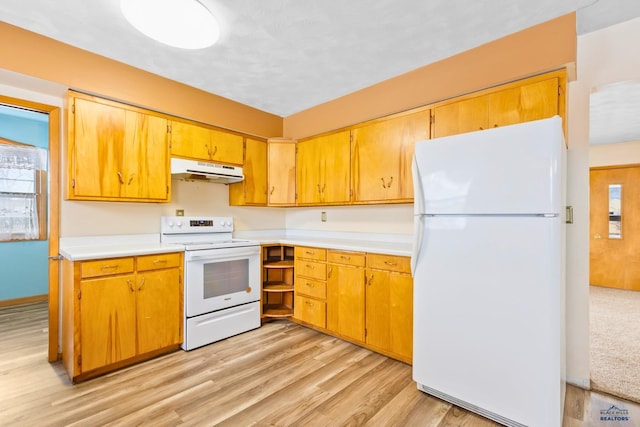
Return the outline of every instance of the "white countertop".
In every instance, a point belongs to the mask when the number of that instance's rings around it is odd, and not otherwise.
[[[340,250],[356,251],[404,256],[412,256],[412,235],[401,235],[372,233],[330,232],[299,230],[269,230],[256,232],[250,231],[234,233],[234,237],[259,241],[262,244],[270,244],[274,243],[291,245],[306,246]]]
[[[412,236],[406,235],[393,235],[370,233],[327,232],[300,230],[264,230],[260,231],[235,231],[233,237],[258,241],[262,244],[282,244],[314,247],[341,250],[356,251],[404,256],[411,256],[412,244],[411,240]],[[183,245],[162,243],[158,234],[141,234],[139,235],[124,235],[102,236],[64,237],[60,239],[60,253],[64,258],[74,261],[130,256],[159,253],[180,252],[184,251]]]
[[[141,255],[159,253],[180,252],[184,251],[184,247],[181,245],[162,243],[160,241],[159,234],[145,234],[141,235],[88,236],[80,237],[60,238],[60,253],[63,257],[73,261]]]

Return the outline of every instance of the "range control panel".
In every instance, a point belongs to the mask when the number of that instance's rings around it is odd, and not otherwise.
[[[161,219],[161,233],[166,234],[205,233],[229,232],[233,231],[233,217],[199,217],[177,216],[163,216]]]

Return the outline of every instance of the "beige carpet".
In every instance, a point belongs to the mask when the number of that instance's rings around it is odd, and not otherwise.
[[[640,403],[640,292],[627,291],[591,286],[590,291],[590,331],[591,385],[594,390],[604,392]]]

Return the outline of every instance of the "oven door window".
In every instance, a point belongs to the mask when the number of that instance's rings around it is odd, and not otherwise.
[[[249,259],[240,259],[238,260],[210,263],[204,265],[204,272],[203,295],[204,299],[213,298],[235,293],[240,292],[246,292],[249,285]]]

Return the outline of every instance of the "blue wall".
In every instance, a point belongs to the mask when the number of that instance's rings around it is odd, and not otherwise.
[[[48,241],[19,241],[17,242],[0,242],[0,300],[14,299],[31,296],[48,294]],[[48,115],[44,114],[0,106],[0,137],[48,149]]]

